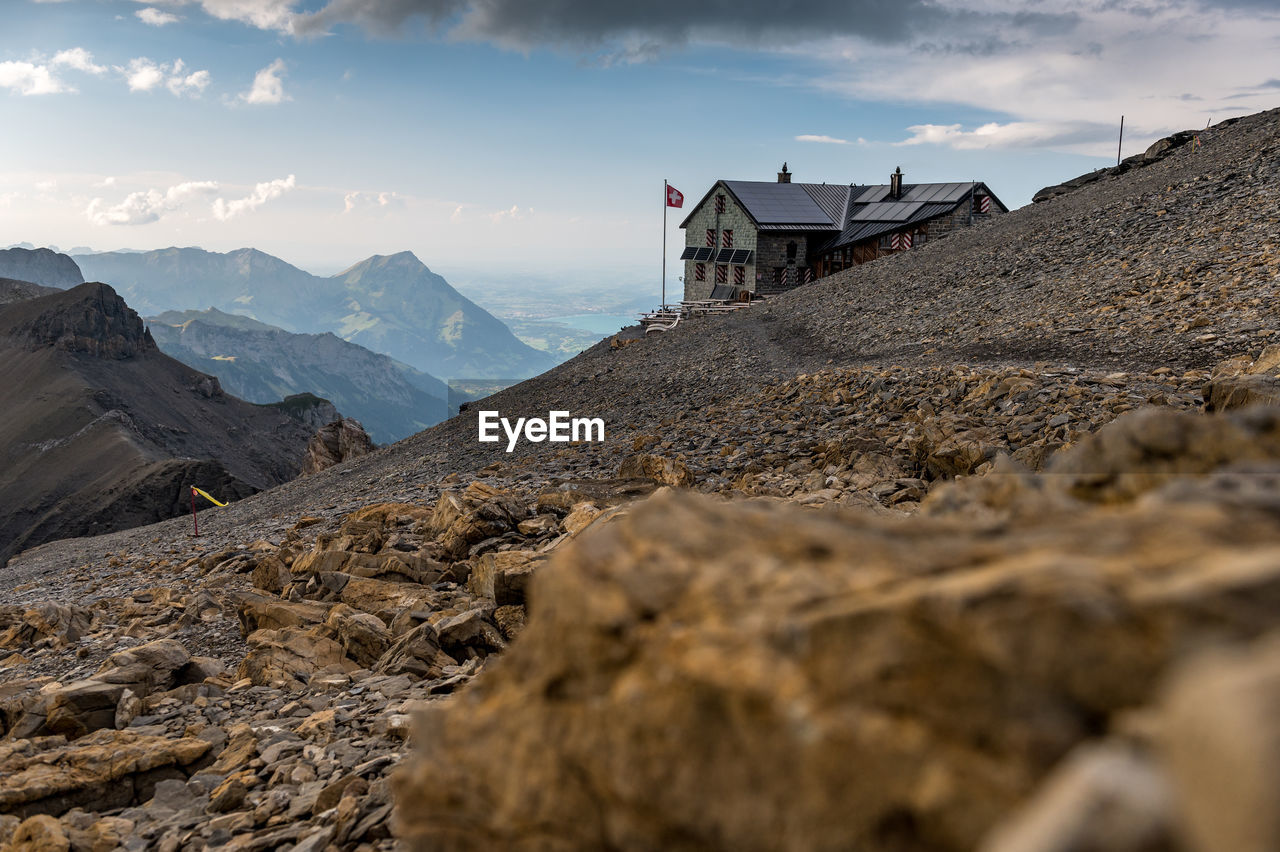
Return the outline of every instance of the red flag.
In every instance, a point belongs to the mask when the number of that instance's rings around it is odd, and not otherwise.
[[[670,207],[682,208],[683,200],[683,194],[669,184],[666,188],[667,193],[666,200],[666,205]]]

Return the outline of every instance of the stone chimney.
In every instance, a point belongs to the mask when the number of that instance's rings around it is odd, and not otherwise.
[[[783,163],[781,171],[777,173],[777,183],[791,183],[791,174],[788,170],[786,162]]]
[[[894,199],[900,199],[902,196],[902,184],[903,174],[899,166],[891,176],[889,196]]]

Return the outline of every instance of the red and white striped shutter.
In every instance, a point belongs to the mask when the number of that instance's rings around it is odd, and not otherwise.
[[[733,233],[732,229],[726,229],[722,231],[722,248],[731,248],[733,245]]]
[[[803,273],[804,283],[808,284],[813,281],[813,271],[812,267],[805,267]]]
[[[710,247],[714,248],[716,244],[715,229],[706,229],[706,241],[705,243],[706,247]]]
[[[910,232],[902,234],[902,249],[911,249],[913,241],[912,235]]]
[[[991,197],[988,195],[983,195],[980,200],[980,212],[985,214],[990,212],[991,208]]]
[[[740,286],[745,283],[745,268],[741,266],[734,267],[733,281],[734,285]]]
[[[902,240],[901,235],[896,233],[891,236],[890,245],[891,250],[898,250],[902,247],[901,240]]]
[[[715,279],[717,284],[722,284],[727,283],[727,271],[728,267],[724,265],[716,265],[716,274]]]

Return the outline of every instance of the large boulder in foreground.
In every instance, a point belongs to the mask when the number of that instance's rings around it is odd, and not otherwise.
[[[1107,729],[1114,714],[1147,704],[1169,663],[1209,640],[1254,638],[1280,619],[1280,532],[1272,493],[1236,496],[1230,506],[1189,498],[1183,481],[1118,507],[1071,503],[1059,511],[1010,521],[1000,537],[956,515],[889,520],[858,514],[821,514],[770,503],[726,503],[695,494],[662,492],[614,523],[588,533],[555,555],[532,581],[528,627],[509,651],[454,701],[432,708],[423,719],[419,753],[400,778],[400,827],[422,849],[755,849],[970,850],[1073,746]]]

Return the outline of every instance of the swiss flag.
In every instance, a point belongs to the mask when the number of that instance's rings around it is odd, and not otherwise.
[[[666,205],[672,207],[681,208],[683,203],[683,194],[672,186],[668,185],[666,188],[667,193],[666,200]]]

